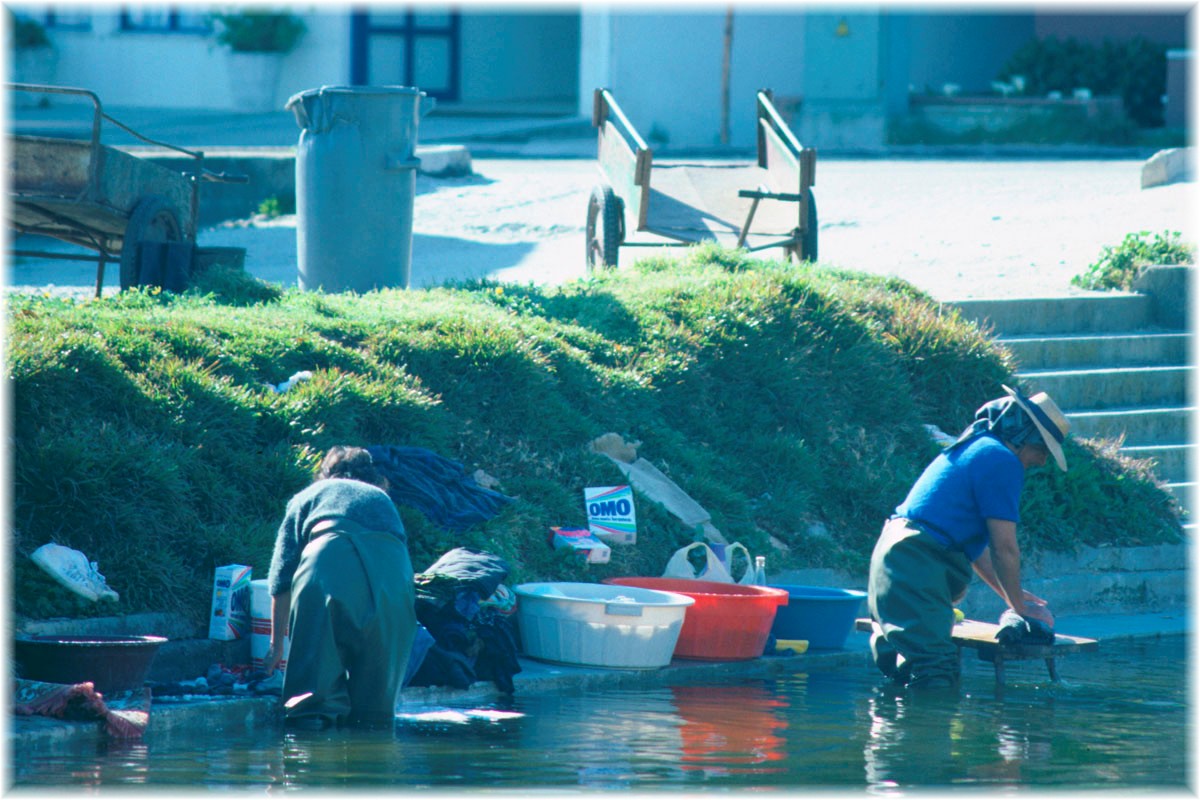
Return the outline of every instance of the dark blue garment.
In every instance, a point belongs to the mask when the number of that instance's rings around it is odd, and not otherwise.
[[[1043,645],[1052,645],[1055,641],[1055,635],[1052,629],[1040,620],[1028,617],[1023,617],[1011,609],[1006,609],[999,619],[1000,629],[995,636],[1002,645],[1014,646],[1028,644]]]
[[[409,685],[416,686],[440,685],[466,689],[478,679],[492,680],[500,691],[510,694],[514,691],[513,675],[522,670],[518,660],[519,646],[513,617],[496,613],[491,607],[481,608],[481,603],[493,594],[508,575],[510,569],[504,559],[494,554],[461,546],[448,551],[426,570],[414,576],[417,619],[435,639],[420,667],[411,678]]]
[[[418,510],[444,530],[458,532],[491,519],[513,498],[480,486],[465,471],[462,465],[419,447],[387,445],[374,445],[367,448],[380,472],[389,480],[388,493],[394,503]]]

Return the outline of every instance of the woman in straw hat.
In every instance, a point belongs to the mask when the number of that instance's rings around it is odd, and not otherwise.
[[[1053,618],[1045,601],[1022,589],[1016,528],[1019,521],[1019,500],[1025,470],[1044,465],[1050,455],[1064,472],[1067,467],[1062,448],[1070,424],[1051,398],[1042,392],[1029,396],[1005,386],[1006,396],[987,403],[976,412],[975,420],[953,444],[931,462],[885,525],[871,556],[867,603],[874,623],[871,649],[878,668],[895,683],[915,689],[957,686],[960,677],[959,660],[951,635],[954,622],[954,605],[966,593],[972,570],[1000,596],[1017,615],[1053,628]]]

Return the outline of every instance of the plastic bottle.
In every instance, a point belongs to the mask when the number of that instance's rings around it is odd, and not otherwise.
[[[755,556],[754,575],[754,585],[766,585],[765,570],[765,556]]]

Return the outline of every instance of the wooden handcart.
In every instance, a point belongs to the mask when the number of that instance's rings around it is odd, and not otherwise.
[[[607,89],[595,90],[592,123],[598,130],[598,158],[601,182],[593,188],[588,204],[586,234],[588,270],[617,266],[620,247],[683,246],[703,241],[733,238],[737,247],[755,251],[778,247],[797,260],[817,260],[817,211],[812,189],[815,182],[816,150],[802,146],[777,111],[769,89],[756,93],[757,162],[750,163],[708,162],[653,162],[653,154]],[[644,232],[654,238],[632,238]]]
[[[15,256],[69,260],[97,261],[96,297],[102,293],[106,263],[119,262],[121,289],[142,285],[157,285],[177,291],[185,288],[194,255],[200,180],[244,183],[248,178],[212,172],[203,167],[203,154],[149,139],[104,113],[98,96],[84,88],[8,83],[7,91],[80,96],[92,101],[91,137],[82,139],[19,135],[9,136],[10,227],[20,233],[50,237],[94,251],[96,255],[56,252],[13,250]],[[105,120],[147,143],[191,156],[189,170],[178,171],[101,144],[101,127]]]

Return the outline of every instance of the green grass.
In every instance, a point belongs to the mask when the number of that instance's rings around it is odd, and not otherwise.
[[[50,540],[85,551],[121,595],[121,611],[170,610],[201,618],[207,613],[213,568],[226,563],[249,563],[263,577],[285,501],[308,482],[322,452],[334,443],[419,445],[492,475],[515,501],[493,519],[463,534],[446,534],[413,509],[401,509],[418,571],[455,545],[475,546],[503,555],[514,568],[509,580],[596,580],[621,574],[659,575],[671,553],[699,535],[638,494],[638,543],[614,549],[611,564],[584,566],[547,544],[551,525],[584,525],[583,488],[621,482],[621,472],[587,443],[608,431],[641,443],[640,451],[710,512],[718,529],[768,559],[771,570],[823,566],[863,571],[882,521],[936,451],[921,425],[956,431],[1012,377],[1009,356],[972,325],[903,282],[826,268],[755,261],[736,251],[701,246],[681,262],[651,259],[631,269],[551,288],[478,282],[439,289],[336,295],[284,291],[238,274],[215,272],[183,297],[142,290],[88,303],[12,296],[8,308],[12,435],[14,608],[33,617],[111,613],[113,608],[85,607],[39,573],[26,556]],[[1180,530],[1171,500],[1139,464],[1122,460],[1111,447],[1071,443],[1066,477],[1044,470],[1028,479],[1025,547],[1064,551],[1078,545],[1179,541]],[[282,395],[267,388],[304,368],[315,376]]]

